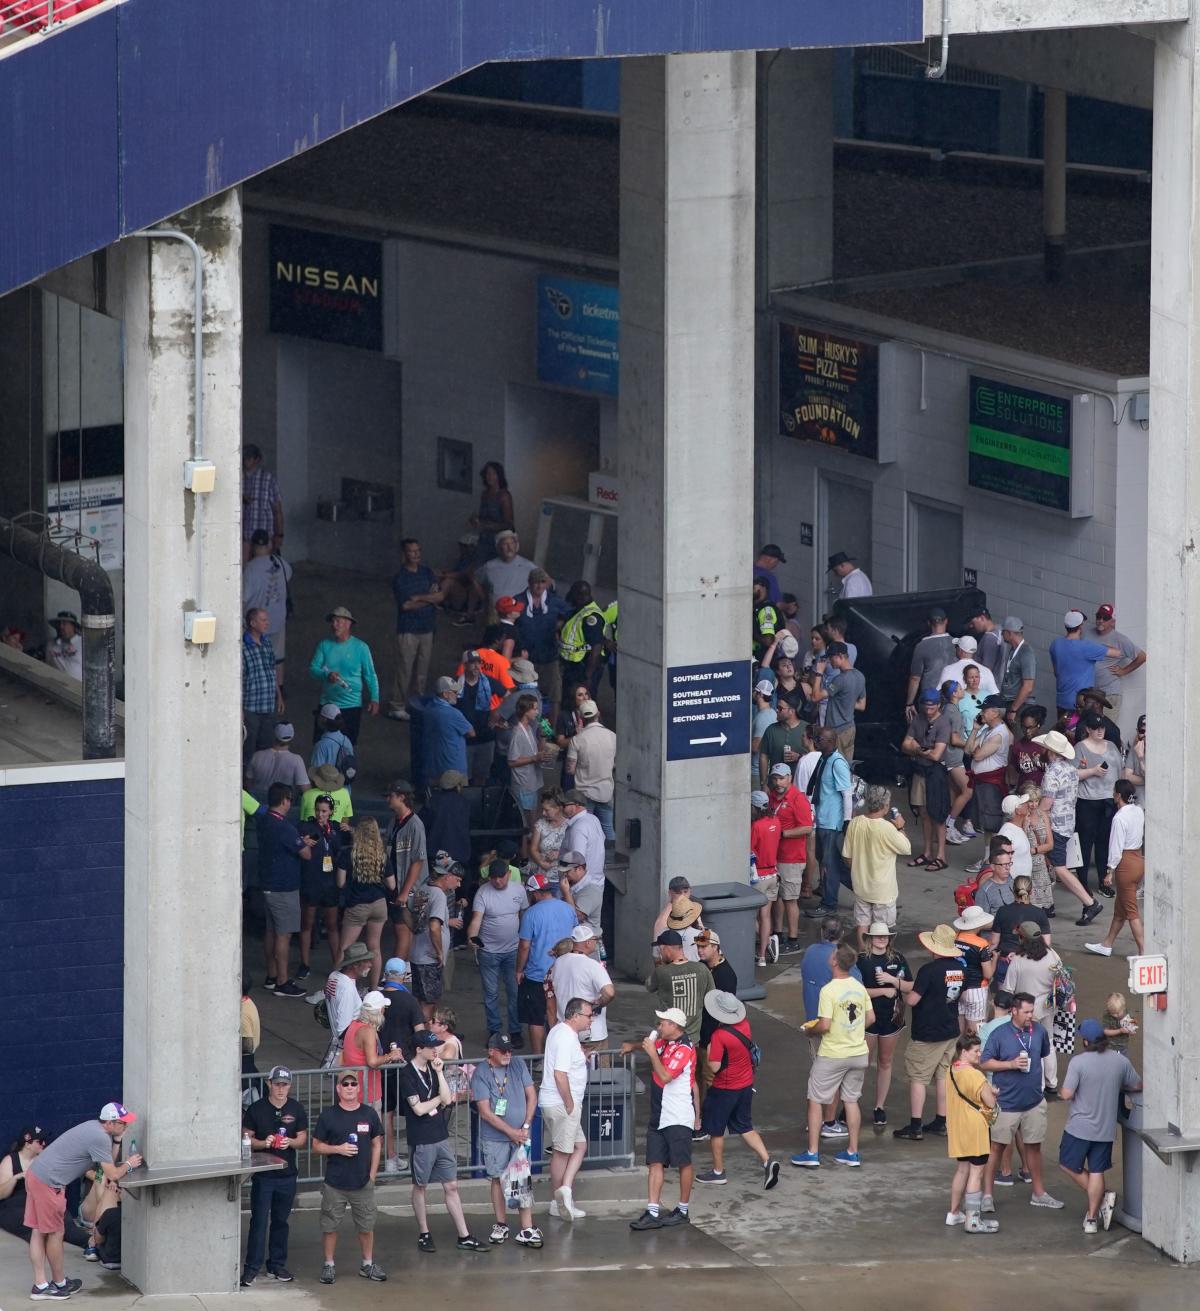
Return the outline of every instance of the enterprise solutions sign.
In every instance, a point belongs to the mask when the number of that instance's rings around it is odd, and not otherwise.
[[[1005,382],[972,375],[970,381],[969,428],[969,484],[973,487],[1064,512],[1072,510],[1072,399],[1021,387]]]

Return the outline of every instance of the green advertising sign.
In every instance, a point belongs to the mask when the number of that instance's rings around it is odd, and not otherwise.
[[[1071,400],[974,375],[970,379],[968,451],[970,486],[1066,512],[1071,510]]]

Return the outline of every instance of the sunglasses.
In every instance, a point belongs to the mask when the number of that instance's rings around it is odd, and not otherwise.
[[[347,1079],[339,1081],[339,1086],[345,1088],[356,1088],[360,1085],[357,1080],[350,1079]]]

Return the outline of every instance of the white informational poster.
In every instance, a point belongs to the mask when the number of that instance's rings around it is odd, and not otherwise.
[[[47,485],[47,511],[50,535],[54,540],[84,556],[92,555],[89,541],[99,544],[99,564],[108,571],[121,570],[123,566],[123,477],[109,477]],[[73,543],[68,535],[78,533],[87,540]]]

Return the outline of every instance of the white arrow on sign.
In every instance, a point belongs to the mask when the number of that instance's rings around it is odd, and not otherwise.
[[[717,744],[724,746],[728,739],[726,735],[722,732],[719,736],[715,737],[697,738],[690,739],[690,745]]]

